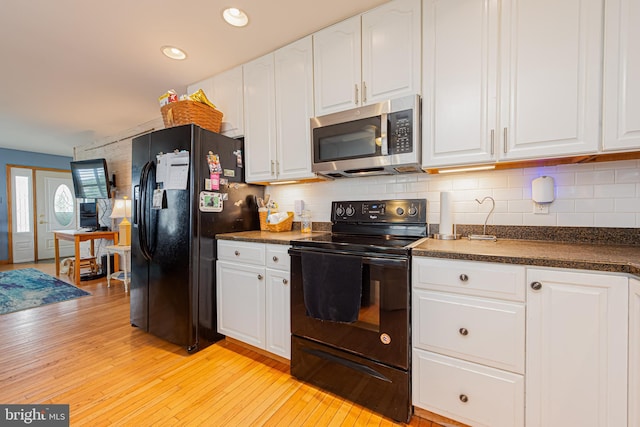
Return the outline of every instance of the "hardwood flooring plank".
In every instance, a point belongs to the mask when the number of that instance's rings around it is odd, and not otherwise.
[[[183,348],[164,341],[131,326],[129,322],[129,297],[121,286],[107,287],[104,279],[80,283],[80,287],[92,295],[0,316],[0,403],[61,403],[70,405],[70,419],[73,426],[224,426],[353,426],[402,425],[323,390],[301,382],[290,376],[288,365],[225,339],[190,356]],[[56,267],[51,263],[19,265],[0,265],[0,271],[31,267],[53,275]],[[409,425],[416,427],[438,427],[415,416]]]

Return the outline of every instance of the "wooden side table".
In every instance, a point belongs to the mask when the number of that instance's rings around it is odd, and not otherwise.
[[[112,240],[116,245],[118,242],[119,233],[116,231],[98,231],[90,232],[75,230],[60,230],[54,231],[55,269],[56,276],[60,275],[60,268],[59,241],[60,240],[74,241],[75,251],[74,266],[80,266],[80,262],[81,258],[80,253],[80,242],[86,241],[90,241],[90,252],[92,257],[95,256],[94,251],[94,240],[101,239]],[[74,268],[74,282],[77,286],[80,284],[80,268]],[[115,263],[115,268],[118,269],[118,261],[116,258]]]
[[[107,279],[108,287],[110,287],[111,279],[114,279],[123,281],[125,289],[125,292],[128,292],[128,287],[130,280],[129,273],[127,269],[128,263],[128,255],[131,251],[131,246],[125,245],[110,245],[105,248],[107,255]],[[115,271],[114,273],[110,273],[111,270],[110,265],[110,255],[113,254],[121,255],[123,258],[120,264],[122,271]],[[117,269],[118,264],[116,260],[115,265]],[[120,276],[123,272],[124,277]]]

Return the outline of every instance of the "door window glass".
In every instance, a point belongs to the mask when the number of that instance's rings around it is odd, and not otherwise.
[[[74,209],[73,197],[71,191],[66,184],[59,185],[54,194],[53,202],[54,204],[53,209],[56,220],[62,226],[66,226],[70,225],[73,219]]]
[[[31,231],[30,226],[30,214],[29,210],[30,198],[29,184],[30,180],[28,176],[15,176],[15,193],[16,219],[16,232],[20,232],[27,233]]]

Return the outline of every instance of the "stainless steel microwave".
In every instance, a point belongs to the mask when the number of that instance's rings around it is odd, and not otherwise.
[[[421,138],[420,134],[421,106],[420,96],[412,95],[318,117],[311,118],[312,162],[312,170],[319,175],[334,178],[421,172]]]

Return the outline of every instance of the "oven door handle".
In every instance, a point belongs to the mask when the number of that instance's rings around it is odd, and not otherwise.
[[[393,268],[407,268],[408,264],[408,259],[379,258],[368,257],[364,256],[366,257],[362,257],[362,263],[372,265]]]

